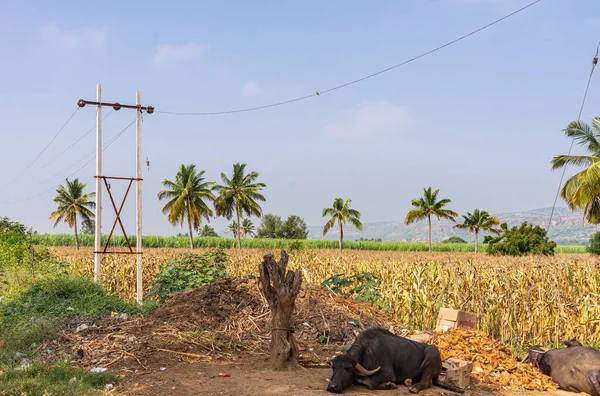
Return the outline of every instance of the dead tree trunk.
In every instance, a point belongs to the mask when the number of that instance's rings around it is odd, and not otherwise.
[[[272,254],[265,255],[259,268],[260,272],[260,284],[261,290],[269,304],[272,315],[272,324],[270,354],[270,364],[273,369],[294,368],[299,366],[298,359],[299,355],[298,346],[293,334],[292,323],[292,317],[295,305],[295,300],[299,293],[302,281],[300,270],[286,272],[288,261],[288,254],[282,250],[278,264]]]

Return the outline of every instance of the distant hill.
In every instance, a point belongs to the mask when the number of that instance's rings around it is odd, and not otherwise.
[[[355,240],[361,238],[372,239],[380,239],[384,241],[427,241],[427,221],[406,225],[401,221],[390,221],[388,222],[365,223],[363,232],[359,231],[350,226],[344,227],[344,235],[346,240]],[[595,232],[600,230],[600,226],[591,226],[587,224],[582,228],[582,214],[578,212],[572,212],[566,208],[555,208],[549,235],[551,239],[562,245],[587,245],[590,237]],[[546,228],[550,217],[551,208],[544,208],[521,212],[496,214],[501,222],[507,222],[509,226],[519,225],[524,221]],[[474,235],[468,235],[466,231],[453,228],[453,223],[447,220],[441,221],[434,219],[432,223],[432,238],[434,242],[440,242],[452,236],[459,236],[470,242],[474,242]],[[337,239],[336,227],[323,238],[322,233],[322,226],[310,226],[308,238],[311,239]]]

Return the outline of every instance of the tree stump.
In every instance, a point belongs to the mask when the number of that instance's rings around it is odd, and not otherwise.
[[[268,302],[272,315],[272,321],[270,355],[270,364],[273,369],[295,368],[299,367],[298,356],[299,358],[298,346],[293,334],[292,319],[296,299],[299,293],[302,281],[300,270],[286,272],[288,261],[288,254],[282,250],[280,254],[280,260],[278,264],[272,254],[265,255],[259,267],[260,273],[260,289]]]

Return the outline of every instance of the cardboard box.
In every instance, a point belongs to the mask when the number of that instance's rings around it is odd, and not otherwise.
[[[445,370],[440,378],[445,385],[465,389],[470,386],[470,375],[472,368],[472,362],[449,358],[442,365]]]
[[[461,328],[471,330],[475,330],[477,323],[476,315],[472,313],[448,308],[441,308],[438,316],[437,325],[435,329],[437,331],[445,331],[456,328]]]
[[[427,332],[422,332],[414,334],[413,334],[407,337],[408,338],[415,341],[423,343],[429,343],[429,342],[432,338],[432,334],[431,334]]]

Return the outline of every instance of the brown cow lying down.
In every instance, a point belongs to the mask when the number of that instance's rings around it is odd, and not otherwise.
[[[527,360],[536,367],[543,373],[551,377],[562,389],[573,392],[585,392],[593,396],[600,396],[600,351],[588,346],[584,346],[578,341],[573,340],[562,342],[568,347],[555,349],[547,350],[539,346],[535,346],[529,349]]]

